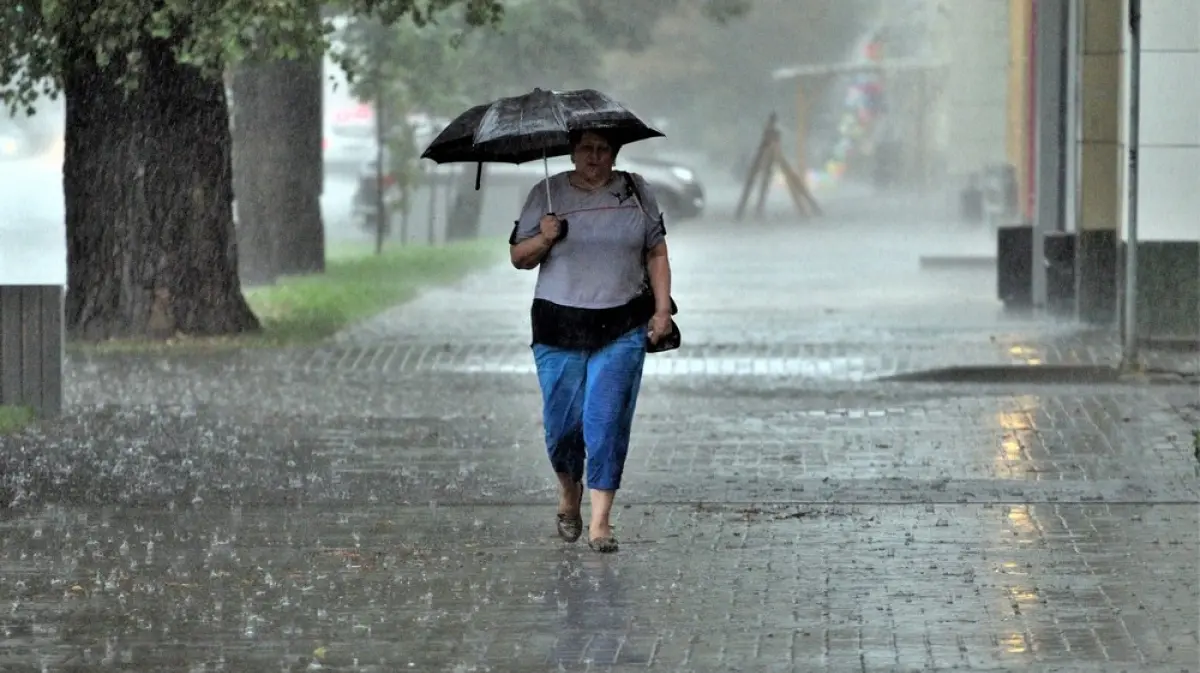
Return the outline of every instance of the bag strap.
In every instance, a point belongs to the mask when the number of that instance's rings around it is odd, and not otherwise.
[[[627,190],[631,193],[637,205],[647,220],[651,219],[643,204],[642,195],[641,191],[633,174],[627,171],[621,171],[621,175],[625,181]],[[643,260],[643,266],[645,270],[648,284],[648,270]]]
[[[642,193],[633,174],[627,171],[622,171],[621,173],[626,183],[627,188],[632,194],[639,208],[647,219],[653,219],[646,210],[643,204],[643,198]]]
[[[622,175],[626,182],[627,187],[630,191],[635,199],[639,208],[645,216],[647,220],[654,220],[645,209],[643,204],[641,191],[632,173],[625,171],[621,171]],[[643,255],[643,296],[648,295],[652,302],[653,298],[648,268]],[[678,308],[672,296],[671,301],[671,315],[677,314]],[[661,212],[658,218],[662,218]]]

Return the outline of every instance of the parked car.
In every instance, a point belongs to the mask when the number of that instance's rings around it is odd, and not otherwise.
[[[618,159],[618,169],[639,173],[643,176],[654,192],[662,211],[668,215],[672,221],[682,221],[702,216],[705,206],[705,191],[694,170],[686,165],[674,161],[644,157],[622,158]]]
[[[694,171],[687,166],[664,160],[621,156],[617,160],[616,169],[640,174],[651,189],[661,209],[671,221],[678,222],[701,216],[705,207],[704,190]],[[541,161],[532,161],[521,165],[503,164],[490,165],[487,171],[489,184],[518,184],[522,193],[527,192],[544,177],[545,170]],[[548,161],[551,174],[569,170],[572,166],[568,157],[557,157]]]
[[[668,219],[668,225],[700,217],[705,209],[705,191],[694,171],[689,167],[669,161],[645,158],[627,158],[620,156],[617,163],[617,169],[637,173],[643,176]],[[525,194],[545,176],[542,161],[532,161],[524,164],[488,164],[487,169],[487,186],[513,189],[520,194]],[[355,220],[367,231],[375,231],[378,181],[375,160],[371,159],[361,165],[352,204]],[[436,166],[429,163],[426,180],[435,180],[442,184],[450,183],[458,168],[451,165]],[[568,157],[555,157],[548,162],[551,174],[568,170],[572,167]],[[385,190],[394,188],[394,180],[384,175]]]

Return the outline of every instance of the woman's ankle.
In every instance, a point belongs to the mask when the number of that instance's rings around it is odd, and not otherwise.
[[[610,522],[606,520],[603,522],[590,522],[588,528],[588,537],[592,540],[611,537],[613,536],[613,530]]]
[[[559,508],[560,512],[573,514],[577,513],[581,510],[582,502],[582,484],[578,482],[573,483],[568,480],[560,479],[560,499]]]

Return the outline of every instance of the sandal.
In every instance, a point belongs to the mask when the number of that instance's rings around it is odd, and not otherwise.
[[[572,543],[578,540],[582,533],[583,527],[583,523],[581,514],[571,515],[558,512],[556,525],[558,534],[565,542]]]
[[[615,537],[601,537],[593,539],[589,539],[588,544],[589,548],[598,553],[614,553],[618,551],[619,547],[618,543]]]
[[[563,540],[569,543],[576,542],[582,534],[583,528],[583,524],[581,508],[582,503],[583,491],[582,485],[580,482],[580,495],[578,501],[578,507],[575,514],[570,514],[559,512],[557,516],[556,526],[558,534]]]

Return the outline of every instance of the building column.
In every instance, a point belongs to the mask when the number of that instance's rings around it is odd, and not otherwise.
[[[1034,0],[1009,0],[1009,23],[1007,88],[1006,153],[1008,164],[1013,167],[1017,184],[1017,209],[1023,220],[1031,215],[1028,208],[1033,185],[1033,178],[1030,159],[1033,148],[1031,109],[1034,93],[1032,71]]]
[[[1046,307],[1050,298],[1045,237],[1064,228],[1064,213],[1067,105],[1066,87],[1067,53],[1069,42],[1069,4],[1060,0],[1051,0],[1035,3],[1035,97],[1036,113],[1034,117],[1035,151],[1033,226],[1032,299],[1035,308]]]
[[[1080,131],[1081,55],[1082,7],[1086,0],[1067,0],[1068,5],[1067,14],[1067,44],[1064,102],[1065,110],[1064,147],[1063,218],[1065,231],[1075,234],[1078,221],[1078,203]]]
[[[1076,308],[1079,319],[1089,323],[1110,325],[1117,319],[1119,227],[1122,220],[1121,207],[1124,202],[1121,191],[1125,152],[1121,143],[1124,21],[1123,0],[1087,0],[1080,3],[1079,78],[1079,111],[1075,229],[1078,233],[1076,256]]]
[[[1200,55],[1200,3],[1195,0],[1142,0],[1140,110],[1138,165],[1138,270],[1136,306],[1137,333],[1141,339],[1200,339],[1200,168]]]
[[[941,114],[945,124],[943,142],[947,149],[946,172],[951,180],[964,181],[987,166],[1004,162],[1006,157],[1006,131],[1009,15],[1007,3],[994,0],[948,0],[940,5],[946,16],[936,32],[944,41],[940,54],[948,63],[940,100]]]

